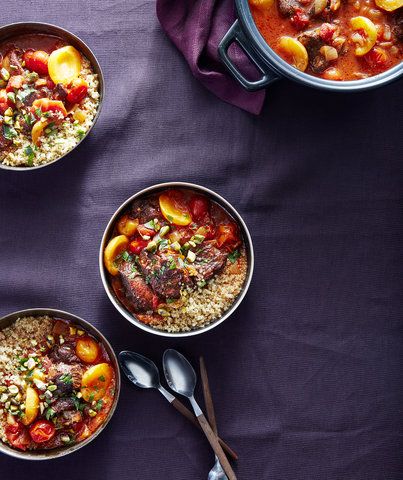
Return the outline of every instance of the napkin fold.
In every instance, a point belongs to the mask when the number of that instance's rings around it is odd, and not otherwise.
[[[207,88],[221,99],[254,114],[260,113],[265,97],[265,91],[249,92],[235,81],[220,60],[217,48],[221,40],[236,18],[233,0],[157,0],[157,15],[162,27],[170,39],[182,53],[187,61],[194,76]],[[237,66],[247,75],[251,77],[257,74],[254,67],[242,51],[235,44],[231,49],[231,57],[235,59]]]

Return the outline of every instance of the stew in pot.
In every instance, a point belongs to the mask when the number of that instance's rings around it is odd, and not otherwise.
[[[400,63],[402,59],[403,21],[403,0],[250,0],[253,17],[259,30],[269,45],[286,61],[301,71],[329,80],[357,80],[378,74]]]

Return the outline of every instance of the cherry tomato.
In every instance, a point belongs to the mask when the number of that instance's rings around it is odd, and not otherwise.
[[[41,75],[48,75],[48,63],[49,55],[44,51],[39,50],[35,51],[30,50],[24,53],[23,58],[25,65],[28,69]]]
[[[217,245],[220,249],[223,246],[229,246],[229,245],[233,246],[238,244],[239,242],[236,225],[231,223],[232,224],[220,225],[217,230]]]
[[[7,93],[5,89],[1,89],[3,90],[0,90],[0,113],[2,116],[7,109],[8,109],[9,105],[7,95]]]
[[[8,423],[5,428],[6,437],[13,447],[25,451],[31,442],[31,439],[29,435],[27,429],[19,422],[15,421],[11,424]]]
[[[128,248],[130,252],[136,255],[139,255],[142,250],[147,246],[148,242],[143,240],[134,240],[129,244]]]
[[[39,420],[33,424],[29,429],[29,433],[32,439],[36,443],[42,443],[46,442],[52,438],[55,434],[56,429],[53,423],[49,421],[43,420]]]
[[[190,210],[192,217],[194,221],[199,221],[205,218],[209,211],[209,203],[208,199],[202,196],[195,196],[191,199],[190,204]]]
[[[88,85],[86,81],[78,78],[73,81],[72,86],[67,96],[67,101],[72,104],[74,104],[78,103],[83,100],[86,95],[87,95],[88,89]]]
[[[7,92],[13,92],[15,88],[16,89],[20,89],[22,86],[24,82],[24,77],[21,75],[17,75],[15,76],[11,76],[8,82],[6,89]]]

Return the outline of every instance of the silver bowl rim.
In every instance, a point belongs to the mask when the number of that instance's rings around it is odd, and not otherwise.
[[[88,136],[97,122],[101,112],[105,95],[105,78],[100,64],[96,56],[89,46],[78,36],[64,28],[54,24],[43,22],[15,22],[0,26],[0,38],[4,30],[13,27],[32,27],[33,31],[32,33],[43,33],[39,31],[35,32],[35,28],[46,28],[55,29],[55,32],[49,33],[51,35],[59,35],[63,40],[63,35],[69,35],[76,41],[78,45],[82,46],[89,51],[93,58],[89,60],[92,66],[96,68],[96,72],[100,78],[100,87],[99,91],[100,95],[99,103],[96,114],[90,127],[81,140],[70,150],[59,157],[47,163],[31,167],[19,167],[6,165],[0,162],[0,168],[4,170],[22,172],[29,172],[47,167],[54,164],[68,155],[76,149]]]
[[[3,328],[2,324],[8,321],[7,326],[11,324],[21,317],[26,316],[33,316],[48,315],[57,318],[73,321],[81,325],[91,334],[107,347],[107,352],[114,367],[116,382],[114,399],[113,404],[104,423],[87,439],[70,447],[62,447],[55,449],[40,452],[30,451],[19,451],[10,447],[0,440],[0,452],[18,459],[37,461],[50,460],[68,455],[77,451],[91,442],[101,433],[110,421],[115,412],[119,400],[121,385],[121,380],[120,369],[117,357],[111,345],[104,335],[92,324],[78,316],[69,312],[53,308],[41,307],[37,307],[16,311],[8,314],[0,318],[0,329]]]
[[[101,242],[99,253],[99,266],[102,283],[106,293],[111,302],[121,315],[132,324],[141,329],[147,332],[155,335],[173,338],[180,338],[189,337],[201,334],[211,330],[221,324],[230,316],[234,313],[243,300],[249,288],[253,276],[254,266],[254,252],[252,239],[246,224],[241,216],[231,204],[219,194],[206,187],[196,184],[187,182],[175,181],[156,184],[143,189],[133,195],[123,202],[114,213],[108,223],[104,231]],[[248,267],[246,279],[241,292],[228,310],[218,319],[209,324],[204,327],[194,330],[183,332],[169,332],[158,330],[143,323],[136,319],[134,315],[129,312],[122,306],[113,293],[109,283],[103,261],[103,252],[117,218],[120,214],[133,200],[160,190],[168,188],[183,188],[191,189],[203,193],[214,200],[220,205],[225,208],[228,212],[240,225],[246,249],[248,260]]]

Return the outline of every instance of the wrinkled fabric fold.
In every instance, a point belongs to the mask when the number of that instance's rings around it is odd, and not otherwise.
[[[194,77],[218,97],[227,102],[254,114],[260,114],[265,98],[265,91],[248,92],[234,80],[220,60],[218,53],[218,45],[236,18],[234,2],[229,0],[157,0],[157,15],[162,27],[168,36],[185,58]],[[231,49],[231,54],[242,71],[253,78],[256,70],[244,53],[234,45]]]

